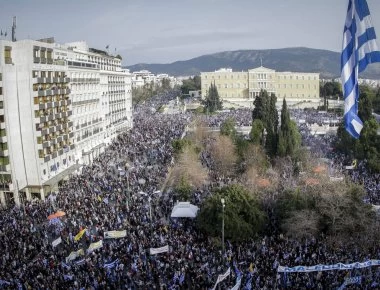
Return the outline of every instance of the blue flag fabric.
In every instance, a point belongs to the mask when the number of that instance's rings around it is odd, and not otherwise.
[[[369,10],[366,0],[349,0],[348,9],[345,24],[343,38],[343,48],[341,56],[341,76],[344,99],[344,116],[345,128],[350,135],[355,138],[359,138],[361,131],[363,127],[363,123],[358,116],[359,87],[358,86],[358,74],[366,69],[367,65],[371,63],[380,62],[380,52],[377,47],[375,31],[373,27]]]

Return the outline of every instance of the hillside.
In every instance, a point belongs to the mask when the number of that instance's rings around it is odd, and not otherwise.
[[[314,49],[299,47],[297,48],[271,49],[263,50],[248,50],[228,51],[212,54],[202,56],[183,61],[178,61],[167,64],[138,64],[125,67],[132,71],[136,71],[144,69],[148,70],[155,74],[160,73],[167,73],[174,76],[181,76],[195,75],[201,72],[212,71],[224,67],[229,67],[236,71],[246,70],[260,66],[260,57],[263,61],[263,66],[280,71],[307,72],[320,72],[322,78],[340,77],[340,53],[326,50]],[[373,64],[359,77],[374,79],[380,79],[380,64]]]

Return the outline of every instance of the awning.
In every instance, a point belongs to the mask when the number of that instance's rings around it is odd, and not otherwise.
[[[84,165],[80,164],[73,164],[73,165],[61,172],[54,176],[48,180],[44,182],[43,181],[43,186],[50,186],[50,187],[55,185],[59,183],[58,182],[62,180],[67,176],[71,174]]]
[[[182,217],[195,218],[199,209],[198,207],[191,204],[189,203],[191,202],[178,202],[174,207],[171,214],[171,217]]]

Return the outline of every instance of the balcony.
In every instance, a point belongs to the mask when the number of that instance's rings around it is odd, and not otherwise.
[[[58,155],[61,156],[64,152],[63,148],[62,150],[61,148],[58,152]]]
[[[49,132],[48,133],[48,128],[42,129],[42,133],[41,131],[42,136],[44,136],[48,134]]]
[[[37,79],[36,77],[36,82],[39,83],[46,83],[46,78],[44,77],[38,77]]]
[[[38,57],[34,57],[33,59],[34,63],[40,63],[41,59]]]
[[[69,123],[68,121],[68,126],[71,127],[73,127],[73,122],[71,120]]]
[[[51,146],[50,141],[46,141],[42,143],[42,147],[45,148],[47,148]]]
[[[38,96],[46,96],[46,91],[44,90],[39,90],[38,92]]]
[[[9,156],[9,152],[7,148],[6,150],[0,150],[0,156],[4,157]]]
[[[47,59],[45,58],[41,58],[41,64],[46,64],[47,63]]]
[[[59,143],[63,141],[63,136],[59,136],[57,139],[57,143]]]
[[[70,132],[69,134],[69,138],[73,138],[74,136],[74,132]]]
[[[5,135],[6,136],[1,136],[0,139],[0,143],[7,143],[7,136]]]
[[[5,172],[9,172],[11,169],[10,164],[6,164],[8,165],[0,165],[0,171]]]
[[[50,160],[50,156],[46,156],[45,155],[44,160],[45,163],[49,161]]]
[[[53,64],[53,59],[49,58],[47,60],[47,64],[51,64],[49,65]]]
[[[73,144],[71,145],[70,146],[70,150],[73,150],[75,147],[75,145]]]

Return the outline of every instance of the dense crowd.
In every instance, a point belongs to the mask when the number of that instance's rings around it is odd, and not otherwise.
[[[52,194],[44,201],[29,202],[23,207],[14,207],[0,210],[0,289],[211,289],[215,283],[218,275],[230,268],[232,273],[219,285],[221,289],[229,289],[235,285],[237,277],[241,277],[241,289],[337,289],[350,271],[333,271],[291,274],[277,274],[277,266],[329,264],[362,261],[380,258],[378,246],[365,251],[347,244],[327,247],[323,237],[319,240],[306,240],[299,242],[288,239],[277,233],[242,243],[231,243],[227,240],[225,254],[208,238],[198,231],[192,219],[170,219],[170,213],[175,201],[169,190],[162,193],[160,187],[164,182],[173,160],[171,140],[183,137],[185,127],[192,119],[191,114],[183,113],[168,115],[158,113],[154,110],[174,98],[176,94],[168,93],[134,107],[134,128],[127,133],[120,135],[92,165],[83,168],[81,174],[72,177],[61,186],[56,194]],[[358,270],[354,274],[363,276],[360,289],[377,289],[380,282],[380,275],[376,268],[368,268],[364,271]],[[250,113],[237,111],[211,118],[208,124],[218,124],[228,116],[240,116],[239,124],[248,124],[252,121]],[[200,206],[205,196],[211,194],[208,187],[195,192],[191,201]],[[104,239],[104,232],[112,230],[126,230],[126,236],[118,239]],[[169,245],[169,252],[151,255],[149,249],[162,247]],[[58,210],[64,211],[67,215],[49,221],[46,217]],[[92,251],[87,251],[91,243],[103,241],[103,247]],[[83,254],[70,261],[66,259],[72,252],[83,249]],[[60,238],[62,242],[53,247],[52,242]],[[86,228],[82,237],[76,235]],[[351,285],[346,289],[358,289]]]
[[[334,150],[334,144],[337,136],[332,134],[320,135],[311,134],[309,125],[314,124],[328,124],[332,120],[337,120],[340,118],[332,113],[313,111],[292,110],[292,115],[295,120],[306,120],[306,123],[298,123],[304,146],[310,147],[315,157],[320,158],[326,158],[330,160],[329,167],[330,175],[335,176],[337,175],[342,176],[346,175],[355,183],[363,185],[367,194],[365,201],[372,204],[380,205],[380,174],[369,172],[366,160],[362,160],[356,161],[356,166],[352,167],[353,159]]]

